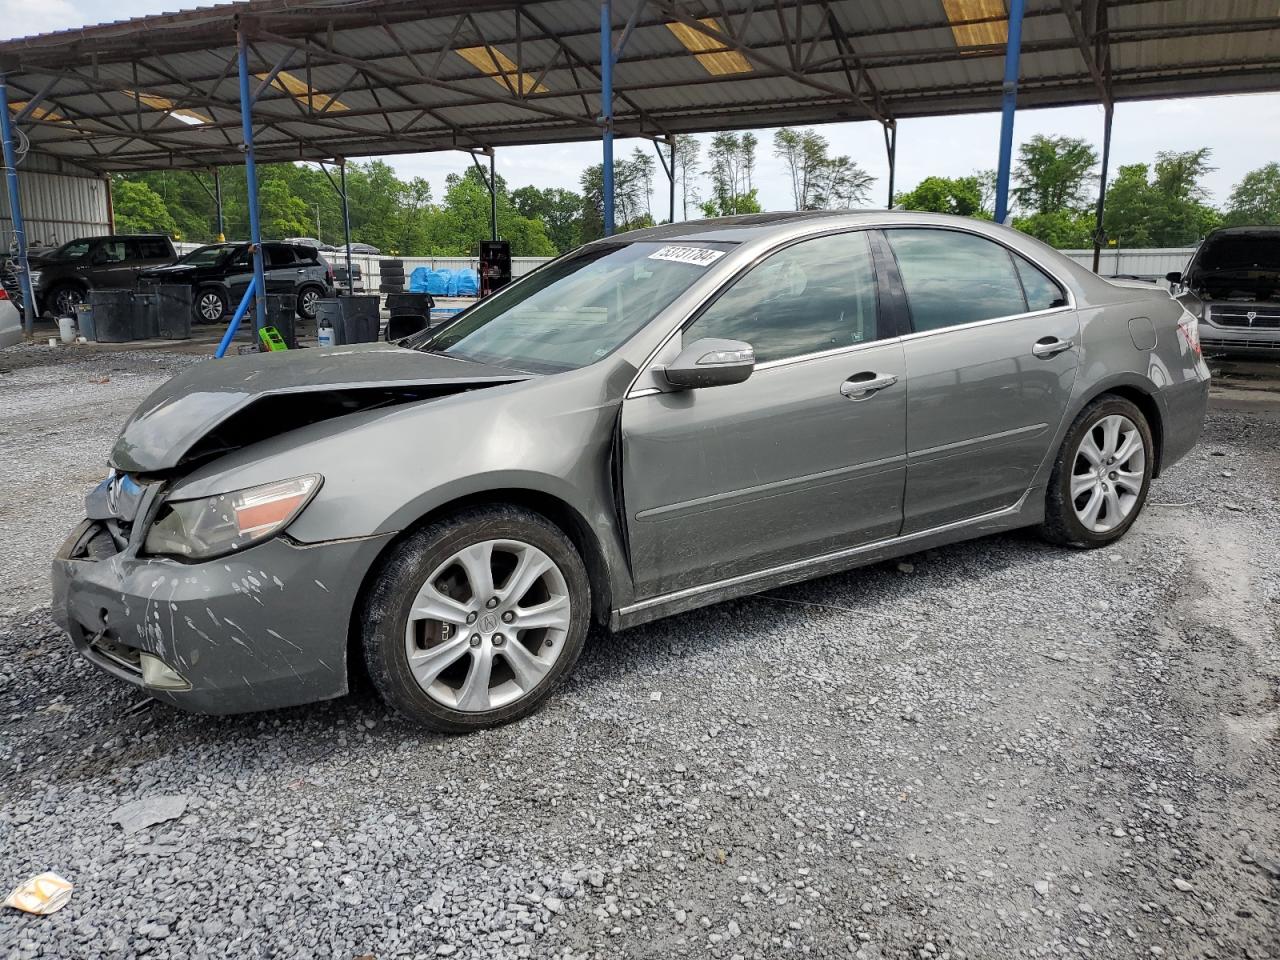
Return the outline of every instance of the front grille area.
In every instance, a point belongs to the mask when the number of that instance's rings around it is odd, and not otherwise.
[[[89,532],[82,538],[69,559],[77,560],[100,561],[108,559],[122,551],[128,542],[131,525],[114,520],[95,521]]]
[[[1270,339],[1255,337],[1226,339],[1222,338],[1212,338],[1201,336],[1200,341],[1202,348],[1210,350],[1219,349],[1243,349],[1280,350],[1280,336]]]
[[[1266,306],[1254,304],[1231,304],[1221,305],[1215,304],[1210,306],[1209,315],[1210,321],[1214,324],[1225,327],[1257,329],[1280,329],[1280,306]]]

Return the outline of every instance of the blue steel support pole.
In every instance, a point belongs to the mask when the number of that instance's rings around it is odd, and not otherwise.
[[[601,0],[600,42],[601,46],[601,121],[603,128],[603,160],[602,164],[603,198],[603,230],[605,237],[614,233],[614,173],[613,150],[613,91],[612,87],[614,60],[611,31],[611,0]]]
[[[1014,119],[1015,115],[1022,27],[1025,0],[1010,0],[1008,22],[1008,32],[1002,102],[1002,116],[996,192],[995,222],[1003,223],[1007,217]]]
[[[223,358],[233,340],[254,296],[255,288],[254,283],[250,283],[247,287],[244,295],[236,310],[230,323],[215,352],[215,358]]]
[[[32,332],[37,307],[30,279],[26,234],[20,201],[6,76],[0,73],[0,136],[3,142],[3,157],[11,216],[18,262],[17,277],[22,292],[23,304],[23,326],[27,335]]]
[[[255,301],[255,343],[260,342],[257,334],[265,325],[265,282],[258,198],[258,187],[254,154],[252,119],[253,96],[251,91],[247,54],[247,39],[242,25],[237,23],[237,45],[242,127],[244,146],[250,230],[253,253]]]

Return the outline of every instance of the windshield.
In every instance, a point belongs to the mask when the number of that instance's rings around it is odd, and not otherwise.
[[[68,260],[81,258],[86,255],[92,243],[89,239],[71,241],[63,245],[50,254],[46,259],[53,260]]]
[[[230,245],[209,245],[197,249],[180,258],[176,263],[198,266],[213,266],[217,264],[236,248]]]
[[[1204,245],[1197,258],[1197,273],[1211,273],[1227,271],[1260,271],[1270,273],[1280,272],[1280,235],[1269,236],[1261,235],[1248,235],[1226,236],[1211,239]]]
[[[638,241],[629,243],[593,245],[544,266],[512,286],[473,307],[415,347],[467,360],[489,363],[535,373],[552,373],[584,367],[611,353],[660,313],[734,245],[725,243],[691,243],[671,244],[655,241]]]

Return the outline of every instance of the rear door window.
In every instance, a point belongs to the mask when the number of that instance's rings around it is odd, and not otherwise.
[[[168,243],[163,238],[143,237],[129,241],[132,259],[148,260],[167,259],[172,256]]]
[[[295,262],[293,249],[290,245],[276,244],[264,245],[265,262],[266,268],[280,268],[293,266]]]
[[[1029,310],[1034,312],[1066,306],[1068,301],[1063,290],[1055,281],[1034,265],[1021,256],[1013,254],[1014,263],[1021,281]]]
[[[123,240],[109,240],[103,242],[95,253],[95,260],[102,263],[116,263],[125,261],[129,253],[127,243]]]
[[[974,234],[944,229],[893,228],[885,231],[896,258],[908,301],[914,332],[927,331],[1029,312],[1011,254],[1003,246]]]
[[[861,231],[824,236],[798,242],[764,259],[736,280],[682,333],[685,345],[705,337],[741,340],[753,345],[758,363],[830,351],[877,339],[879,335],[876,277],[867,234]]]

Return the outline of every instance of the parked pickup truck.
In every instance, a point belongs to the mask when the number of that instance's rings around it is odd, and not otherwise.
[[[140,271],[175,262],[177,253],[170,238],[163,235],[109,235],[74,239],[47,253],[29,255],[32,285],[40,313],[62,316],[72,313],[76,305],[87,299],[88,291],[95,288],[116,289],[133,289],[137,287]]]

